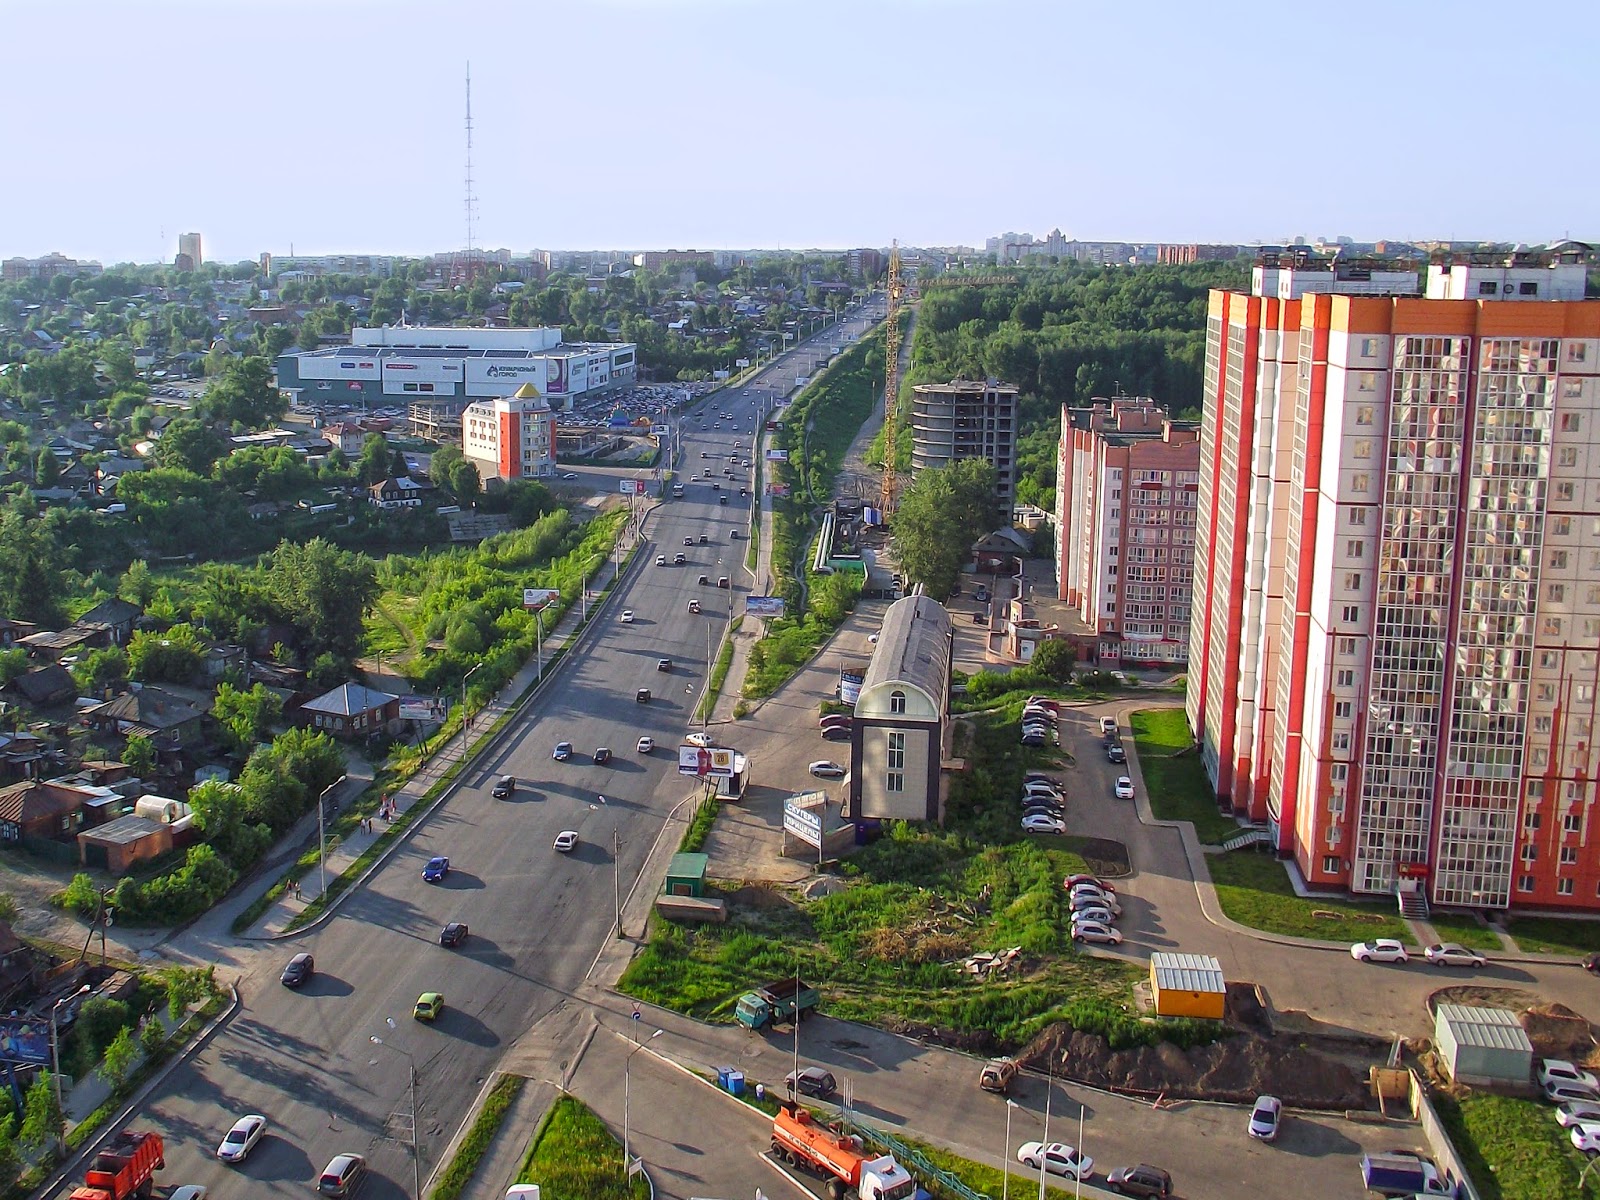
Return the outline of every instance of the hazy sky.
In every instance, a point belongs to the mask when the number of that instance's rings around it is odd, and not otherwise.
[[[207,259],[233,261],[263,252],[432,252],[464,245],[464,75],[471,60],[478,246],[514,248],[713,248],[971,244],[1008,230],[1096,239],[1247,242],[1305,236],[1508,239],[1600,238],[1600,149],[1593,78],[1600,63],[1600,7],[1591,0],[1344,0],[1212,0],[523,0],[516,2],[365,0],[0,0],[0,108],[8,117],[0,185],[0,257],[53,251],[111,261],[171,259],[180,230],[202,231]]]

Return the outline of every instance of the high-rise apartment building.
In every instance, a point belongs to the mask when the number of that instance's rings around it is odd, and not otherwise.
[[[1600,302],[1584,300],[1586,264],[1577,252],[1436,258],[1420,296],[1414,271],[1379,263],[1322,263],[1294,254],[1258,262],[1251,293],[1213,292],[1209,302],[1188,717],[1221,805],[1268,824],[1276,846],[1313,886],[1341,886],[1360,893],[1416,893],[1445,906],[1600,908],[1600,812],[1595,795],[1600,636]]]
[[[945,467],[961,459],[984,458],[995,467],[997,499],[1008,513],[1015,497],[1015,447],[1017,435],[1017,387],[992,380],[986,382],[959,380],[946,384],[917,385],[914,389],[912,420],[914,473],[929,467]]]
[[[553,410],[532,384],[525,383],[510,397],[480,401],[467,405],[462,414],[463,456],[477,466],[482,478],[509,480],[553,475],[555,468],[555,419]]]
[[[202,244],[201,234],[197,232],[179,234],[179,240],[178,259],[186,261],[187,270],[197,270],[203,265]]]
[[[1056,496],[1058,597],[1077,607],[1081,622],[1099,631],[1095,662],[1106,667],[1185,662],[1188,649],[1200,456],[1198,424],[1174,421],[1152,398],[1119,396],[1109,400],[1097,398],[1087,408],[1062,407]]]

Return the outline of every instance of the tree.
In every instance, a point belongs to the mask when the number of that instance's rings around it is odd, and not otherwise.
[[[203,669],[205,648],[198,635],[190,625],[179,623],[162,634],[138,629],[130,636],[127,652],[130,673],[136,679],[147,682],[169,682],[185,684],[195,679]]]
[[[258,683],[246,692],[224,683],[217,688],[212,713],[225,744],[236,753],[245,754],[269,737],[272,725],[281,717],[282,703],[279,697]]]
[[[353,659],[361,643],[364,615],[379,593],[373,561],[358,553],[341,550],[323,538],[301,544],[282,542],[265,560],[266,590],[279,614],[305,632],[314,655],[328,650],[345,659]]]
[[[62,1112],[56,1100],[54,1087],[47,1072],[40,1071],[26,1093],[23,1118],[17,1138],[25,1147],[41,1148],[58,1137],[62,1127]]]
[[[40,448],[35,461],[34,480],[37,487],[53,487],[59,478],[61,471],[59,461],[49,446]]]
[[[126,651],[117,645],[90,650],[72,669],[74,680],[85,694],[98,695],[108,688],[119,686],[128,679],[129,665]]]
[[[0,1179],[14,1180],[21,1171],[21,1155],[16,1132],[16,1122],[13,1115],[7,1114],[4,1118],[0,1118]]]
[[[147,735],[134,733],[128,736],[121,756],[123,762],[140,778],[147,778],[153,772],[155,761],[154,745]]]
[[[1071,681],[1076,658],[1076,649],[1072,642],[1065,639],[1051,638],[1043,641],[1035,650],[1030,662],[1031,667],[1063,686]]]
[[[924,584],[934,598],[946,597],[955,585],[973,543],[995,527],[998,519],[994,487],[994,467],[985,460],[967,458],[949,466],[923,470],[906,491],[892,524],[902,563],[911,578]]]
[[[131,1073],[139,1052],[129,1027],[123,1025],[106,1049],[102,1064],[102,1070],[106,1078],[112,1083],[114,1090],[120,1091]]]
[[[287,407],[282,395],[273,382],[270,361],[264,357],[253,356],[229,362],[216,382],[208,386],[201,399],[202,409],[211,419],[254,429],[268,425],[282,417]]]
[[[30,669],[31,664],[26,650],[21,647],[13,647],[0,651],[0,687],[10,683]]]
[[[142,609],[146,608],[150,603],[155,591],[155,581],[146,562],[141,559],[135,559],[127,567],[118,585],[118,596]]]
[[[389,477],[391,466],[391,459],[386,440],[381,434],[372,433],[366,436],[358,464],[358,474],[362,483],[369,486],[383,481]]]
[[[59,601],[64,586],[60,571],[61,565],[59,550],[45,523],[28,518],[14,508],[0,514],[0,616],[37,622],[51,628],[60,628],[55,623],[60,614]]]
[[[227,448],[223,440],[207,423],[191,418],[178,418],[169,423],[156,444],[152,457],[156,466],[180,468],[199,476],[209,476],[213,465],[225,452]]]

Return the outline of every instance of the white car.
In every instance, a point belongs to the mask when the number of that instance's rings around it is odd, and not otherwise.
[[[1113,734],[1117,732],[1118,728],[1115,718],[1107,716],[1103,716],[1099,718],[1099,729],[1102,734]]]
[[[1092,1174],[1093,1160],[1068,1144],[1057,1142],[1042,1144],[1036,1140],[1022,1143],[1017,1152],[1018,1162],[1034,1170],[1039,1170],[1042,1164],[1043,1171],[1077,1180]]]
[[[1069,897],[1069,903],[1077,903],[1086,902],[1099,904],[1120,915],[1121,909],[1116,897],[1093,885],[1079,885],[1070,890]]]
[[[1063,790],[1058,784],[1037,780],[1030,780],[1024,784],[1023,791],[1024,795],[1042,795],[1053,798],[1060,798],[1063,794]]]
[[[624,609],[620,616],[621,623],[630,624],[634,622],[634,611],[630,609]]]
[[[812,775],[822,778],[839,778],[845,775],[845,768],[838,763],[826,760],[818,760],[810,763],[809,770]]]
[[[1556,1117],[1558,1124],[1563,1128],[1572,1128],[1580,1124],[1589,1124],[1600,1130],[1600,1100],[1590,1101],[1574,1101],[1561,1102],[1556,1108]]]
[[[1395,939],[1377,939],[1356,943],[1350,947],[1350,955],[1358,962],[1407,963],[1409,959],[1408,952],[1402,943]]]
[[[575,473],[571,472],[567,472],[562,474],[562,479],[569,481],[576,480],[579,476]]]
[[[665,555],[658,555],[656,558],[656,565],[664,567],[668,564]]]
[[[167,1200],[206,1200],[208,1193],[206,1185],[191,1184],[179,1185],[168,1194]]]
[[[253,1114],[242,1117],[236,1121],[217,1148],[216,1156],[219,1160],[229,1163],[243,1162],[265,1133],[267,1126],[264,1116]]]
[[[1588,1154],[1600,1153],[1600,1123],[1583,1122],[1572,1127],[1569,1135],[1573,1146],[1581,1152]]]
[[[1121,933],[1113,927],[1102,922],[1086,921],[1074,921],[1071,927],[1071,936],[1074,941],[1116,945],[1120,945],[1123,939]]]
[[[1537,1070],[1537,1075],[1540,1085],[1547,1090],[1555,1086],[1572,1086],[1586,1088],[1592,1092],[1600,1092],[1600,1080],[1592,1073],[1578,1067],[1569,1061],[1553,1059],[1542,1059]]]
[[[1134,799],[1134,787],[1130,777],[1124,776],[1117,779],[1115,786],[1115,798],[1130,800]]]
[[[1426,961],[1431,964],[1441,966],[1458,966],[1480,968],[1486,965],[1486,959],[1482,954],[1464,947],[1456,943],[1444,943],[1428,946],[1425,952]]]
[[[1257,1098],[1248,1123],[1248,1133],[1250,1137],[1268,1142],[1276,1140],[1280,1129],[1282,1114],[1282,1101],[1273,1096],[1263,1095]]]
[[[649,754],[653,752],[655,744],[652,737],[648,736],[641,736],[638,740],[636,747],[636,752],[640,754]]]
[[[575,831],[565,830],[557,834],[552,847],[557,851],[564,853],[570,852],[578,846],[579,836]]]
[[[685,743],[700,748],[707,748],[715,745],[715,737],[706,732],[696,731],[687,735],[684,739]]]
[[[1023,817],[1021,827],[1024,832],[1060,835],[1066,833],[1066,824],[1063,819],[1042,813],[1037,813]]]
[[[1087,905],[1082,907],[1076,907],[1072,909],[1072,921],[1079,923],[1096,923],[1110,926],[1115,924],[1115,915],[1101,905]]]

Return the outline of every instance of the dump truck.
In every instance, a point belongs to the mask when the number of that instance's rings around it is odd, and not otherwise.
[[[133,1196],[150,1197],[153,1184],[153,1172],[164,1168],[164,1144],[157,1133],[122,1130],[96,1156],[86,1174],[85,1182],[71,1193],[69,1200],[127,1200]]]
[[[918,1189],[915,1181],[892,1156],[870,1154],[859,1137],[818,1122],[807,1109],[792,1101],[781,1102],[772,1130],[771,1153],[783,1162],[823,1178],[829,1200],[843,1200],[847,1196],[860,1200],[912,1200]]]
[[[1392,1152],[1366,1155],[1361,1160],[1363,1182],[1367,1189],[1385,1196],[1448,1196],[1454,1194],[1455,1188],[1441,1177],[1436,1166],[1421,1156],[1407,1153]]]
[[[816,1007],[820,1000],[819,992],[796,977],[781,980],[742,995],[736,1004],[736,1019],[748,1028],[758,1031],[772,1024],[803,1019],[808,1011]]]

